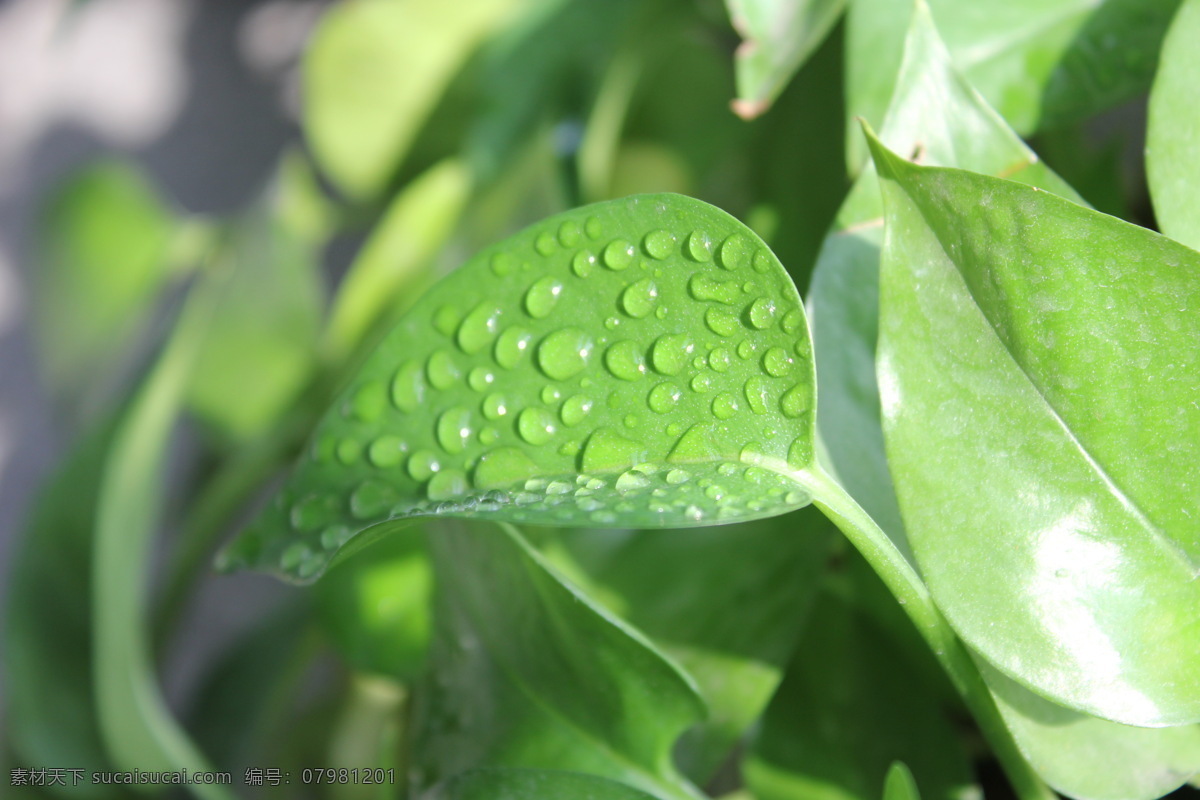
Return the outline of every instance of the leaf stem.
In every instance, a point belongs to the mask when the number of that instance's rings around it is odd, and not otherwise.
[[[1056,800],[1057,796],[1032,769],[1019,750],[1002,718],[991,694],[968,650],[954,632],[936,605],[922,579],[892,541],[841,485],[818,467],[792,476],[813,494],[815,504],[840,529],[865,558],[895,597],[941,664],[972,714],[1021,800]]]

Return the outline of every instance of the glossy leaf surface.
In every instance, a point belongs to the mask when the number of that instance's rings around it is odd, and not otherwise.
[[[301,464],[268,511],[226,554],[226,565],[254,565],[309,580],[321,572],[335,552],[357,532],[389,519],[452,515],[573,527],[690,527],[763,518],[808,504],[810,498],[784,475],[812,459],[814,386],[807,327],[795,288],[773,255],[748,228],[711,206],[677,195],[646,195],[590,206],[552,217],[481,253],[426,294],[381,344],[322,421]]]
[[[1185,0],[1176,15],[1163,47],[1148,109],[1146,169],[1157,220],[1161,232],[1195,249],[1200,249],[1200,102],[1200,55],[1195,44],[1200,40],[1200,1]]]
[[[490,766],[579,771],[620,781],[662,798],[694,798],[702,796],[675,773],[669,753],[677,736],[703,716],[703,705],[690,682],[629,626],[602,610],[549,571],[544,561],[510,528],[450,521],[429,537],[437,574],[437,630],[431,656],[431,678],[417,713],[416,761],[426,782],[435,783],[472,768]]]
[[[930,798],[946,800],[968,796],[972,786],[970,767],[953,726],[922,675],[893,644],[891,635],[846,602],[827,593],[818,601],[794,654],[783,683],[768,708],[743,767],[747,783],[759,800],[875,800],[892,763],[899,758],[910,764]]]
[[[1200,720],[1200,648],[1197,507],[1200,461],[1200,408],[1195,403],[1200,316],[1191,305],[1200,290],[1200,255],[1163,237],[1026,186],[957,170],[915,167],[876,145],[889,226],[883,259],[879,373],[888,453],[913,551],[936,601],[965,642],[1008,675],[1060,704],[1127,724],[1172,725]]]
[[[689,730],[675,750],[676,764],[698,784],[705,784],[767,705],[778,684],[813,602],[830,545],[831,526],[814,507],[780,517],[737,525],[694,530],[650,530],[625,533],[605,530],[562,531],[542,546],[548,558],[591,596],[651,639],[666,654],[676,660],[695,681],[709,710],[705,720]]]
[[[547,800],[551,798],[570,798],[574,800],[656,800],[654,796],[615,781],[581,773],[555,770],[509,769],[473,769],[451,780],[431,793],[430,800]]]
[[[846,0],[725,0],[732,23],[743,39],[735,57],[738,96],[733,109],[744,118],[753,118],[765,111],[808,57],[820,44],[845,8]]]

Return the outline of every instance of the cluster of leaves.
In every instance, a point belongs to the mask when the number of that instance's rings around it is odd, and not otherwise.
[[[75,175],[47,205],[36,299],[46,379],[79,442],[42,494],[16,559],[4,643],[14,764],[126,769],[373,768],[393,770],[396,785],[328,784],[328,797],[529,798],[918,798],[978,797],[977,764],[997,763],[1019,798],[1155,799],[1200,772],[1200,308],[1200,56],[1200,1],[726,0],[473,0],[470,11],[436,0],[354,0],[326,12],[304,57],[304,150],[287,153],[256,207],[232,221],[175,214],[129,166],[106,162]],[[156,669],[219,542],[285,471],[289,479],[218,561],[317,584],[214,663],[190,711],[178,717],[163,702]],[[1158,233],[1118,217],[1148,221],[1109,157],[1088,158],[1083,123],[1151,83],[1146,167]],[[319,267],[330,241],[369,228],[347,272],[328,293]],[[157,530],[177,530],[161,585],[147,589]],[[297,689],[331,652],[341,678],[310,697]],[[182,416],[197,421],[194,445],[170,448]],[[1061,155],[1054,173],[1022,137]],[[226,786],[194,786],[202,797],[229,798]]]

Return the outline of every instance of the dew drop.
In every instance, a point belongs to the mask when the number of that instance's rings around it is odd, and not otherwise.
[[[536,319],[542,319],[548,316],[553,310],[562,292],[563,284],[555,278],[547,275],[533,283],[528,290],[524,299],[524,306],[529,315]]]
[[[420,450],[412,454],[406,466],[410,476],[417,481],[425,481],[440,469],[440,463],[436,454],[427,450]]]
[[[471,425],[471,416],[469,410],[461,407],[454,407],[444,412],[439,416],[436,426],[436,436],[439,443],[447,453],[454,454],[462,452],[473,433]]]
[[[810,359],[812,354],[811,347],[811,339],[807,336],[805,336],[795,343],[794,352],[800,357],[806,360]]]
[[[407,444],[397,436],[385,435],[377,438],[368,446],[367,457],[371,464],[380,468],[389,468],[397,465],[402,461],[407,450]]]
[[[403,411],[410,413],[414,412],[422,405],[425,394],[426,386],[420,365],[414,361],[410,360],[403,363],[398,369],[392,383],[391,390],[391,397],[393,404]]]
[[[574,456],[578,454],[582,446],[580,442],[576,440],[567,440],[559,449],[559,455]]]
[[[289,516],[290,525],[296,530],[302,532],[312,532],[336,520],[338,513],[337,503],[334,498],[326,495],[314,495],[308,497],[292,506]]]
[[[502,367],[510,369],[516,366],[527,349],[532,339],[532,334],[520,327],[510,327],[501,334],[496,343],[494,350],[494,355],[497,363]]]
[[[588,277],[596,263],[597,259],[596,255],[590,251],[586,250],[578,251],[572,260],[572,270],[577,277],[584,278]]]
[[[580,423],[590,412],[593,406],[593,401],[583,395],[574,395],[565,401],[560,411],[560,417],[565,426],[574,426]]]
[[[585,231],[588,237],[594,240],[600,238],[603,234],[603,226],[600,220],[596,217],[592,216],[587,219],[585,223]]]
[[[657,260],[663,260],[669,257],[674,250],[675,238],[670,232],[663,230],[656,230],[647,234],[643,240],[643,249],[648,255]]]
[[[615,271],[620,271],[629,267],[633,260],[636,252],[634,246],[624,239],[618,239],[608,243],[603,252],[604,265]]]
[[[428,485],[427,492],[429,499],[435,501],[446,500],[464,495],[469,487],[466,476],[461,470],[448,469],[439,472],[433,476]]]
[[[516,267],[516,262],[509,254],[502,252],[497,252],[491,257],[490,264],[492,272],[499,277],[505,277],[513,273]]]
[[[766,250],[758,250],[753,257],[753,266],[754,270],[760,273],[766,273],[771,269],[772,263],[772,259]]]
[[[617,491],[622,494],[639,491],[650,486],[651,482],[646,476],[634,471],[628,471],[621,474],[617,479],[614,486]]]
[[[546,495],[562,495],[571,493],[574,487],[567,481],[556,480],[550,482],[545,488]]]
[[[740,324],[735,315],[726,309],[711,306],[705,313],[705,321],[710,330],[722,336],[732,336],[739,330]]]
[[[702,230],[698,229],[693,231],[689,234],[685,243],[685,252],[691,259],[697,262],[707,262],[711,260],[712,256],[712,240],[708,233]]]
[[[537,465],[520,449],[513,447],[503,447],[486,453],[481,456],[474,472],[475,485],[482,490],[487,490],[507,488],[527,480],[538,473]]]
[[[554,253],[557,248],[558,244],[554,236],[548,232],[544,231],[536,237],[534,245],[535,250],[542,256],[549,256]]]
[[[684,469],[674,468],[667,472],[665,479],[666,483],[672,485],[678,485],[686,482],[689,480],[690,476]]]
[[[568,327],[550,334],[538,345],[537,356],[538,365],[547,376],[555,380],[565,380],[581,372],[587,365],[588,359],[594,347],[593,340],[586,332],[578,328]]]
[[[280,566],[285,570],[290,571],[297,570],[300,565],[311,563],[315,556],[315,554],[309,546],[303,543],[296,542],[288,546],[281,555],[280,560]]]
[[[702,369],[706,366],[707,362],[706,358],[702,355],[698,355],[693,359],[692,364],[694,368],[698,369]]]
[[[803,313],[798,309],[792,309],[784,315],[781,322],[781,326],[784,332],[790,334],[795,334],[803,326],[804,318]]]
[[[810,388],[805,384],[796,384],[781,397],[780,408],[785,417],[797,418],[810,409]]]
[[[712,386],[712,378],[706,374],[701,374],[694,376],[690,384],[691,387],[694,391],[702,393],[707,392]]]
[[[649,408],[656,413],[666,413],[673,409],[682,395],[681,389],[670,383],[660,383],[650,391],[647,401]]]
[[[768,382],[760,376],[751,376],[744,384],[744,394],[751,410],[756,414],[766,414],[768,405]]]
[[[605,354],[605,365],[612,374],[618,378],[629,381],[635,380],[645,373],[646,369],[644,357],[637,344],[626,339],[609,347]]]
[[[387,403],[387,391],[382,381],[369,381],[361,386],[354,394],[350,402],[350,410],[355,418],[364,422],[374,422],[381,416]]]
[[[720,266],[728,270],[734,270],[745,266],[749,260],[751,245],[749,241],[745,236],[735,233],[728,237],[721,245],[718,252],[718,262]]]
[[[608,472],[629,468],[644,461],[646,454],[644,446],[628,439],[610,428],[598,428],[587,440],[581,458],[581,466],[583,470],[591,472]]]
[[[772,299],[765,297],[760,297],[753,302],[748,309],[747,314],[751,325],[756,329],[763,330],[771,326],[774,322],[776,311],[776,305]]]
[[[389,485],[375,481],[366,481],[357,487],[351,495],[349,505],[351,514],[358,519],[372,519],[380,516],[387,512],[397,499],[394,491]]]
[[[732,393],[728,392],[722,392],[715,397],[711,406],[713,414],[719,419],[725,420],[734,416],[739,408],[737,396]]]
[[[485,426],[479,431],[478,438],[482,445],[489,446],[497,442],[500,438],[500,434],[498,430],[489,426]]]
[[[666,318],[668,314],[667,307],[661,306],[656,309],[655,313],[656,319],[662,320]]]
[[[756,349],[754,344],[748,339],[743,339],[737,346],[737,355],[744,360],[746,360],[752,357]]]
[[[635,428],[638,424],[639,420],[637,416],[633,414],[628,414],[624,417],[623,424],[628,428]]]
[[[695,273],[689,281],[688,286],[689,293],[695,300],[717,302],[728,305],[736,303],[741,295],[741,290],[735,281],[719,281],[706,273]]]
[[[339,461],[345,465],[351,465],[358,462],[362,454],[362,445],[356,440],[348,438],[339,441],[336,448],[336,454]]]
[[[652,346],[650,357],[652,367],[659,373],[674,376],[684,369],[690,356],[694,349],[694,345],[685,334],[665,334],[657,339]]]
[[[582,240],[582,233],[578,224],[571,220],[566,220],[559,225],[557,235],[558,242],[564,247],[574,247]]]
[[[449,389],[461,376],[461,370],[447,352],[438,350],[429,357],[426,367],[426,374],[431,385],[440,390]]]
[[[499,327],[499,320],[502,314],[502,309],[493,304],[484,302],[478,305],[464,318],[457,331],[457,343],[464,352],[470,355],[484,350],[496,335]]]
[[[716,372],[723,373],[727,371],[731,365],[732,361],[732,355],[729,350],[723,347],[717,347],[708,355],[708,364]]]
[[[344,525],[334,525],[325,529],[320,536],[320,544],[327,551],[333,551],[339,548],[352,537],[353,531],[348,527]]]
[[[811,438],[807,436],[800,436],[794,440],[789,449],[787,459],[789,466],[798,469],[806,467],[811,463],[813,456],[813,451]]]
[[[547,405],[551,405],[555,402],[561,399],[561,393],[556,386],[548,384],[549,385],[544,386],[540,394],[542,402]]]
[[[629,285],[623,292],[621,298],[621,308],[632,317],[641,319],[651,313],[657,303],[658,293],[658,288],[652,279],[646,278]]]
[[[468,376],[468,385],[474,390],[478,392],[482,392],[489,388],[495,381],[495,375],[487,368],[481,366],[472,369]]]
[[[486,419],[494,421],[506,415],[508,411],[506,398],[501,394],[497,393],[493,393],[484,398],[481,408],[483,414]]]
[[[448,337],[453,335],[458,325],[461,318],[461,312],[453,306],[449,305],[443,305],[434,313],[433,320],[433,326],[440,333]]]
[[[530,407],[523,410],[518,416],[517,424],[518,432],[522,439],[532,445],[539,445],[544,444],[552,438],[556,430],[553,416],[543,408]]]
[[[785,350],[779,347],[770,347],[764,355],[762,361],[762,366],[767,373],[775,377],[784,377],[789,371],[794,362]]]
[[[719,501],[725,497],[725,492],[722,487],[715,485],[711,485],[704,490],[704,494],[708,499]]]

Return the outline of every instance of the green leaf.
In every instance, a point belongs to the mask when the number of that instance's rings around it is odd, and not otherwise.
[[[1130,727],[1069,710],[1040,698],[982,662],[980,666],[1007,724],[1034,767],[1053,788],[1066,795],[1094,800],[1152,800],[1172,792],[1200,771],[1200,726],[1193,725],[1159,728]]]
[[[912,766],[931,798],[946,799],[968,796],[972,783],[970,768],[954,727],[925,678],[892,642],[892,634],[842,600],[826,593],[819,599],[793,657],[785,679],[767,711],[742,768],[749,788],[759,800],[874,800],[892,763],[899,758]]]
[[[322,312],[321,278],[312,242],[298,236],[278,221],[256,214],[236,225],[224,247],[218,249],[213,270],[224,274],[216,314],[203,343],[189,382],[187,400],[190,409],[220,433],[234,440],[245,439],[262,432],[278,418],[308,381],[314,366],[313,353]]]
[[[928,0],[935,20],[958,66],[973,86],[1022,134],[1079,120],[1136,95],[1148,86],[1154,72],[1158,49],[1179,0],[978,0],[966,4],[957,0]],[[864,117],[871,125],[878,125],[888,104],[903,49],[901,31],[910,6],[905,0],[856,0],[849,8],[847,93],[849,118]],[[853,123],[847,133],[852,165],[859,165],[866,156]]]
[[[697,783],[705,785],[770,700],[812,605],[830,544],[830,525],[814,508],[781,517],[739,525],[683,531],[660,530],[640,531],[621,536],[613,531],[563,531],[545,546],[544,553],[590,595],[646,635],[694,679],[709,710],[707,718],[688,732],[675,750],[676,764]]]
[[[888,771],[884,787],[883,800],[920,800],[920,795],[914,778],[906,765],[902,762],[895,762]]]
[[[549,571],[543,559],[512,530],[452,523],[429,537],[437,575],[437,630],[432,651],[430,684],[418,700],[415,762],[426,783],[435,783],[477,766],[522,767],[583,772],[616,780],[661,798],[697,798],[703,796],[676,774],[669,753],[676,738],[703,715],[703,705],[690,682],[635,631],[595,605]]]
[[[168,253],[176,222],[169,211],[141,174],[122,162],[108,161],[87,166],[58,188],[43,211],[38,233],[39,261],[34,283],[35,325],[49,385],[64,398],[75,398],[87,391],[86,401],[112,380],[113,373],[121,367],[131,341],[144,323],[169,273]]]
[[[751,119],[766,111],[791,78],[824,39],[846,6],[846,0],[726,0],[731,22],[743,40],[735,55],[737,87],[737,98],[732,105],[736,113],[746,119]]]
[[[883,255],[879,372],[888,452],[912,548],[935,600],[964,641],[1011,678],[1064,706],[1127,724],[1161,727],[1200,721],[1200,630],[1193,611],[1200,603],[1200,539],[1196,532],[1200,455],[1200,406],[1193,404],[1200,319],[1187,305],[1200,288],[1200,255],[1171,240],[1027,186],[952,169],[915,167],[874,143],[890,230]]]
[[[334,646],[354,669],[411,681],[420,676],[425,666],[431,631],[432,572],[421,529],[414,526],[389,536],[381,543],[342,562],[315,587],[316,610]]]
[[[809,496],[787,475],[812,461],[813,378],[805,318],[793,285],[771,252],[741,223],[705,203],[674,195],[645,195],[582,208],[544,221],[481,253],[427,293],[380,345],[317,428],[305,457],[269,510],[224,556],[225,566],[252,565],[301,579],[315,578],[350,536],[386,520],[439,516],[462,516],[573,527],[685,527],[769,517],[808,504]]]
[[[358,0],[333,6],[321,21],[304,56],[304,129],[317,161],[343,191],[355,198],[367,199],[386,185],[447,85],[481,41],[504,19],[513,5],[512,0],[472,0],[468,9],[431,0]]]
[[[1200,174],[1200,106],[1197,102],[1197,87],[1200,83],[1200,55],[1195,46],[1200,37],[1200,1],[1185,0],[1175,17],[1163,47],[1148,107],[1146,170],[1158,224],[1162,232],[1195,249],[1200,249]]]
[[[549,770],[483,768],[469,771],[449,781],[431,794],[430,800],[549,800],[553,798],[570,798],[574,800],[654,800],[654,796],[614,781],[581,773]]]

